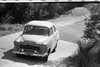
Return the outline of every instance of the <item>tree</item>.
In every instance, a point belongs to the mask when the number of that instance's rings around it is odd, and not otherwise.
[[[85,23],[86,27],[86,29],[85,29],[83,38],[88,41],[89,44],[85,44],[88,46],[92,47],[92,48],[88,50],[88,54],[86,55],[90,54],[92,57],[91,59],[90,57],[91,63],[91,65],[95,65],[96,63],[100,62],[100,15],[92,15],[88,22]]]
[[[86,27],[84,31],[84,34],[83,39],[85,40],[78,41],[79,49],[80,49],[77,55],[73,57],[72,56],[69,60],[72,64],[73,65],[76,67],[100,67],[99,63],[100,65],[100,16],[98,15],[92,15],[90,19],[86,21],[88,22],[85,23]]]

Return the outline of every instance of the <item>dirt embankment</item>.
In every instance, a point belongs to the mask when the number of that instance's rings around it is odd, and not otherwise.
[[[53,19],[47,21],[50,21],[54,23],[58,26],[64,26],[73,24],[77,22],[84,21],[82,20],[89,19],[91,14],[91,13],[87,8],[83,7],[77,7],[79,8],[75,8],[65,13],[65,15],[61,15],[60,17]]]

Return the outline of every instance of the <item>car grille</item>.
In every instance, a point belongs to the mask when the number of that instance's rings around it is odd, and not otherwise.
[[[21,52],[23,50],[26,52],[30,52],[35,53],[35,51],[40,54],[44,54],[46,52],[46,48],[42,48],[42,46],[38,46],[28,45],[20,45],[19,47]]]
[[[20,45],[20,48],[23,49],[35,50],[40,50],[40,47],[27,45]]]
[[[20,48],[25,49],[29,49],[36,50],[40,50],[40,47],[27,45],[20,45]]]

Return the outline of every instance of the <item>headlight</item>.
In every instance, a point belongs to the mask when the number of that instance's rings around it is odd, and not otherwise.
[[[15,41],[14,42],[14,47],[19,47],[19,42]]]
[[[18,42],[16,41],[14,41],[14,45],[18,45]]]
[[[14,49],[17,50],[18,50],[18,42],[14,41]]]
[[[45,53],[47,50],[47,46],[45,45],[41,45],[42,51],[41,53]]]

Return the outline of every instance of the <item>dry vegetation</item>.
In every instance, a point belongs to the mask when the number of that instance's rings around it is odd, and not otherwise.
[[[0,36],[4,36],[10,34],[20,31],[23,29],[23,25],[21,24],[1,24],[0,27]]]

